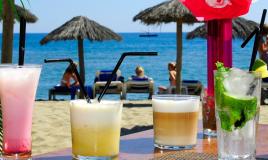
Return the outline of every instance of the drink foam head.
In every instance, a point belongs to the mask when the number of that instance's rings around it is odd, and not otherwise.
[[[89,103],[85,100],[74,100],[70,102],[71,121],[77,125],[90,124],[91,126],[95,125],[106,124],[110,124],[114,122],[112,121],[117,121],[121,119],[122,106],[122,102],[118,101],[111,101],[103,100],[100,102],[94,99],[91,103]]]
[[[154,113],[155,112],[178,113],[181,112],[196,112],[199,110],[199,106],[200,100],[199,96],[178,95],[159,95],[157,96],[153,96],[152,103]]]

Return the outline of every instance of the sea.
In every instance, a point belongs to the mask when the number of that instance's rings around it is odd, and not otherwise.
[[[132,75],[134,75],[136,66],[141,65],[144,69],[147,76],[153,78],[156,92],[158,86],[169,86],[167,63],[176,60],[176,33],[157,33],[158,37],[139,37],[139,33],[119,33],[122,37],[122,41],[106,41],[100,42],[85,40],[84,43],[84,54],[86,78],[85,85],[93,85],[95,74],[97,70],[105,70],[114,68],[122,53],[126,52],[147,51],[153,51],[158,52],[158,56],[150,57],[127,57],[123,62],[120,68],[122,74],[125,78],[125,80]],[[37,91],[36,98],[38,100],[48,100],[48,90],[54,86],[60,83],[61,78],[64,71],[68,65],[68,63],[56,63],[44,64],[44,59],[65,58],[70,58],[77,62],[78,62],[78,52],[77,41],[73,40],[59,41],[50,42],[45,45],[40,45],[40,41],[47,33],[32,33],[26,35],[25,63],[30,64],[42,64],[42,71]],[[186,40],[186,33],[183,33],[183,51],[182,78],[185,80],[200,80],[204,86],[207,86],[207,43],[206,39],[197,38],[192,40]],[[250,62],[253,44],[252,40],[244,49],[239,46],[244,42],[240,39],[233,39],[233,66],[244,69],[248,69]],[[14,34],[13,63],[18,63],[19,34]],[[127,100],[140,100],[147,99],[148,95],[146,94],[127,94]],[[110,99],[119,99],[119,95],[106,95],[105,98]],[[57,99],[65,100],[69,100],[71,96],[57,96]],[[2,39],[0,39],[1,44]]]

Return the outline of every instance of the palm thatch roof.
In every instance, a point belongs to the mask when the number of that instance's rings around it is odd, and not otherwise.
[[[38,19],[35,15],[28,10],[23,7],[19,6],[20,5],[15,5],[15,8],[17,12],[18,17],[15,17],[17,21],[19,21],[21,20],[16,18],[21,18],[25,19],[27,23],[35,23]],[[0,21],[2,21],[2,17],[0,17]]]
[[[237,38],[246,39],[256,27],[259,27],[259,24],[253,21],[245,19],[245,18],[240,17],[232,20],[232,25],[233,27],[232,32],[232,36],[234,39]],[[203,38],[207,38],[207,29],[206,25],[201,25],[192,31],[187,34],[186,38],[189,39],[193,39],[197,37]]]
[[[133,21],[141,20],[142,23],[149,25],[153,24],[168,23],[173,22],[177,22],[178,19],[181,19],[183,23],[188,23],[190,24],[198,21],[196,19],[192,14],[182,3],[177,0],[170,0],[161,3],[157,5],[146,9],[142,11],[133,18]]]
[[[40,42],[41,45],[48,43],[50,41],[66,40],[70,40],[87,39],[91,41],[92,41],[115,40],[120,41],[122,38],[111,30],[106,27],[99,24],[98,23],[83,16],[77,16],[68,21],[61,26],[54,30],[42,39]]]
[[[35,23],[38,19],[37,17],[28,10],[20,6],[16,5],[15,6],[18,16],[25,19],[27,23]]]

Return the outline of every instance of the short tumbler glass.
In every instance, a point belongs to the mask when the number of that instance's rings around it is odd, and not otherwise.
[[[121,122],[122,106],[122,102],[118,101],[113,101],[103,100],[99,103],[96,99],[89,103],[85,100],[72,100],[70,106],[71,122],[72,144],[72,148],[73,158],[83,160],[89,159],[94,160],[94,159],[99,160],[108,160],[113,159],[118,157],[119,152],[120,136]]]
[[[199,114],[199,106],[200,98],[199,96],[179,95],[154,95],[152,98],[153,114],[154,136],[154,143],[155,147],[162,149],[180,150],[181,149],[189,149],[193,148],[196,144],[197,138],[198,118]]]

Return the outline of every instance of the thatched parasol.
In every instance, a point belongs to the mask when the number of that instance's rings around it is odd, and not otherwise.
[[[38,19],[37,17],[28,10],[20,6],[16,5],[15,6],[16,10],[18,15],[18,17],[23,18],[25,19],[27,23],[35,23]]]
[[[84,83],[85,81],[85,74],[84,59],[83,40],[86,39],[93,41],[115,40],[120,41],[122,38],[111,30],[99,24],[94,21],[82,16],[77,16],[68,21],[61,26],[54,30],[46,36],[40,41],[40,44],[43,45],[51,41],[66,40],[78,40],[78,47],[79,65],[81,77]]]
[[[19,17],[15,17],[20,19],[17,19],[19,22],[21,17],[22,18],[24,18],[25,19],[27,23],[35,23],[38,19],[37,17],[28,10],[18,5],[15,5],[15,8],[17,12],[17,16]],[[0,17],[0,20],[2,20],[2,17]]]
[[[169,0],[171,1],[166,1],[159,4],[155,6],[149,8],[142,11],[133,18],[133,22],[139,20],[143,23],[147,25],[166,23],[175,22],[177,23],[177,61],[176,59],[177,65],[177,75],[176,80],[177,78],[176,91],[178,93],[180,93],[181,83],[181,78],[182,58],[182,23],[192,24],[198,21],[196,19],[190,11],[177,0]]]
[[[246,39],[256,27],[259,27],[259,24],[253,21],[245,19],[245,18],[240,17],[232,20],[232,36],[234,39],[237,38]],[[203,38],[207,38],[207,29],[206,25],[201,25],[192,31],[187,34],[186,38],[189,39],[193,39],[197,37]]]

